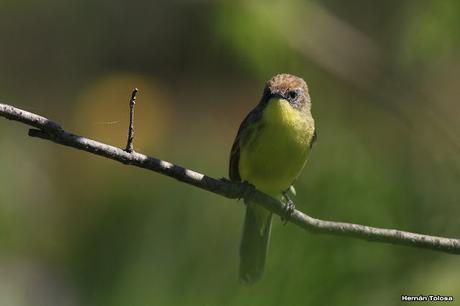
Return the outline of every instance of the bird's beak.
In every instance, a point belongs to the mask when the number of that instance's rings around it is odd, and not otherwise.
[[[281,94],[277,93],[273,93],[270,95],[270,99],[285,99]]]
[[[280,94],[279,93],[275,93],[270,95],[269,102],[276,102],[280,103],[285,102],[289,103],[289,101],[284,97]]]

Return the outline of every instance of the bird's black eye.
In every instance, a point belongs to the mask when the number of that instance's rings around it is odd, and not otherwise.
[[[287,94],[288,98],[292,100],[295,100],[297,98],[298,94],[296,91],[289,91]]]

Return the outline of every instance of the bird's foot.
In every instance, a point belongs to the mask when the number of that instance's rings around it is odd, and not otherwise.
[[[233,181],[225,177],[223,177],[219,180],[225,183],[232,184],[237,188],[234,193],[238,193],[238,197],[234,197],[238,200],[245,199],[249,197],[256,189],[253,185],[246,181],[239,182],[237,181]]]
[[[246,199],[256,190],[255,186],[246,181],[243,181],[241,184],[241,185],[243,188],[243,192],[241,197],[239,198],[242,199]],[[246,200],[245,202],[247,202]]]
[[[293,201],[290,198],[287,191],[286,191],[284,192],[283,193],[283,197],[285,201],[283,209],[284,209],[284,213],[282,217],[281,215],[281,220],[283,221],[283,225],[286,225],[293,213],[295,209],[295,205]]]
[[[231,183],[233,182],[229,179],[225,177],[221,177],[220,180],[221,181],[225,182],[226,183]]]

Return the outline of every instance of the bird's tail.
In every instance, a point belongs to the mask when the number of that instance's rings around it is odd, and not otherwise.
[[[269,245],[271,227],[272,213],[256,204],[247,203],[245,219],[242,236],[240,250],[240,265],[239,278],[242,283],[251,284],[259,280],[262,276],[264,271],[265,263]]]

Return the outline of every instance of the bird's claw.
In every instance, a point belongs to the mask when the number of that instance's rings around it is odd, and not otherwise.
[[[221,180],[221,181],[226,183],[233,184],[236,186],[234,187],[238,187],[238,182],[239,184],[240,189],[241,187],[242,192],[239,192],[239,194],[237,198],[237,200],[241,200],[242,199],[244,200],[248,198],[256,189],[253,185],[246,181],[239,182],[235,181],[233,181],[227,178],[223,177],[219,179]]]
[[[255,186],[246,181],[243,181],[241,184],[243,188],[243,192],[241,197],[238,199],[246,199],[256,190]],[[246,200],[245,202],[247,202]]]
[[[283,192],[283,196],[285,201],[284,206],[283,205],[284,213],[282,217],[281,215],[281,220],[283,221],[283,225],[286,225],[293,213],[295,209],[295,205],[294,203],[289,197],[286,190],[286,192]]]
[[[226,183],[230,183],[233,182],[229,179],[225,177],[221,177],[220,180]]]

